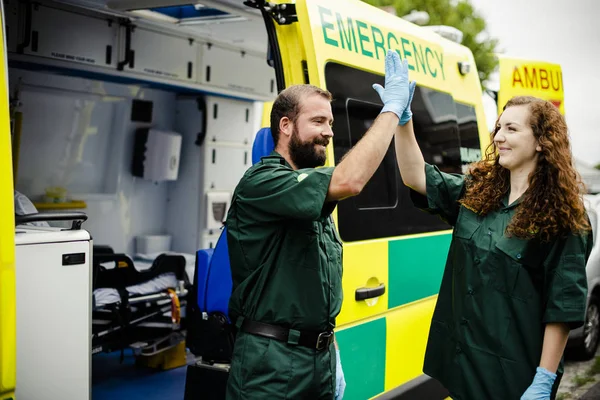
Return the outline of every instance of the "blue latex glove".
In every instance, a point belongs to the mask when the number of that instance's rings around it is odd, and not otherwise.
[[[339,349],[336,348],[336,383],[335,396],[335,400],[339,400],[343,399],[344,391],[345,391],[346,383],[343,372],[340,358]]]
[[[553,385],[557,375],[541,367],[538,367],[532,383],[522,396],[520,400],[549,400],[551,395]]]
[[[409,84],[409,98],[408,103],[401,117],[400,118],[399,124],[401,125],[405,125],[411,118],[412,120],[412,112],[410,107],[413,97],[416,85],[416,81],[411,81]]]
[[[408,75],[408,67],[406,59],[402,61],[396,51],[388,50],[385,61],[385,88],[378,84],[373,84],[373,89],[376,90],[382,101],[384,106],[381,112],[392,112],[396,114],[400,120],[400,125],[406,124],[412,117],[412,113],[410,109],[410,104],[415,88],[416,82],[409,82]]]

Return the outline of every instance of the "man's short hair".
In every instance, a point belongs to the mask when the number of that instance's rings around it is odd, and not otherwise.
[[[271,131],[275,146],[277,146],[279,135],[279,125],[280,121],[283,117],[287,117],[294,123],[295,123],[300,113],[300,104],[303,97],[315,94],[323,97],[332,102],[332,96],[330,92],[313,85],[305,84],[300,85],[294,85],[285,89],[278,95],[273,104],[270,117]]]

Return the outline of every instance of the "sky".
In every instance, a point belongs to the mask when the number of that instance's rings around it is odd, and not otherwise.
[[[573,154],[576,159],[590,165],[600,164],[600,0],[594,0],[469,0],[474,7],[486,21],[489,35],[499,39],[498,50],[507,55],[522,58],[536,59],[560,64],[562,68],[565,96],[565,113],[571,137]]]

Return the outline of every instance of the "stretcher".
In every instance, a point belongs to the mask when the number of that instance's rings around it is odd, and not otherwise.
[[[136,355],[150,356],[175,346],[184,339],[182,317],[185,312],[190,281],[186,269],[187,263],[185,255],[165,253],[159,255],[152,259],[148,257],[130,257],[124,254],[114,253],[111,248],[104,246],[95,246],[93,260],[92,335],[92,354],[132,348]]]

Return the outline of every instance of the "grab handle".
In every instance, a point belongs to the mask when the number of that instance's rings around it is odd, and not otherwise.
[[[355,294],[355,300],[358,301],[382,296],[385,292],[385,284],[383,283],[378,286],[373,288],[369,288],[365,287],[356,289]]]
[[[72,219],[73,223],[70,230],[77,230],[81,229],[81,224],[89,218],[85,213],[81,212],[54,212],[52,213],[36,213],[24,215],[15,215],[15,221],[17,225],[34,222],[49,221],[68,221]]]

